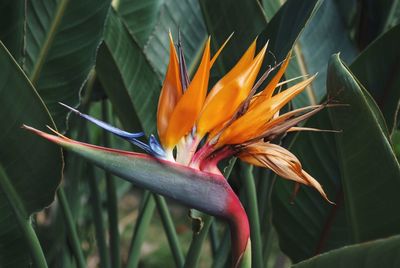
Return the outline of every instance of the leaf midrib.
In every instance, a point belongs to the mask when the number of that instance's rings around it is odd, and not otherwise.
[[[41,71],[50,49],[53,42],[59,26],[65,13],[66,8],[70,0],[61,0],[58,5],[56,11],[55,15],[51,23],[50,29],[47,34],[43,44],[39,53],[39,55],[34,65],[31,73],[29,77],[32,84],[36,85],[38,80],[40,76]]]

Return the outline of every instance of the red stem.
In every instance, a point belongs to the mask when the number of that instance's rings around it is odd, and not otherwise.
[[[229,194],[228,206],[227,211],[228,215],[228,219],[231,230],[232,257],[233,261],[233,267],[238,267],[239,263],[242,258],[244,253],[247,249],[250,236],[250,231],[249,222],[245,211],[239,199],[235,193],[231,190]]]

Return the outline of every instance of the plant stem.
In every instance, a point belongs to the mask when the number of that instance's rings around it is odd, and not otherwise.
[[[263,267],[262,247],[260,231],[259,216],[258,210],[256,189],[254,179],[252,172],[252,166],[245,164],[241,164],[241,172],[245,194],[247,201],[247,212],[249,217],[250,227],[250,235],[252,243],[252,260],[254,267]]]
[[[184,258],[178,237],[170,214],[165,200],[162,196],[155,194],[154,193],[154,198],[156,202],[157,208],[160,214],[161,219],[164,227],[174,259],[177,268],[178,267],[183,267],[184,263]]]
[[[193,239],[188,252],[187,255],[184,267],[187,268],[193,268],[197,267],[199,259],[200,259],[200,254],[203,243],[206,238],[208,234],[209,229],[214,219],[214,217],[207,215],[204,214],[203,221],[203,226],[201,230],[198,234],[194,234]]]
[[[67,230],[68,232],[68,239],[71,245],[72,251],[74,255],[76,262],[78,268],[85,268],[86,264],[85,260],[80,244],[80,240],[77,233],[75,225],[69,205],[63,188],[61,186],[57,191],[57,195],[65,221]]]
[[[142,199],[142,208],[136,223],[133,236],[131,241],[130,252],[126,267],[127,268],[135,268],[138,266],[140,254],[140,249],[144,239],[146,231],[149,225],[154,212],[155,206],[154,198],[152,196],[149,191],[144,191]]]
[[[101,205],[100,194],[97,185],[94,172],[94,168],[90,165],[89,170],[88,182],[90,190],[92,211],[93,215],[96,235],[97,244],[100,258],[100,267],[106,268],[110,267],[109,262],[109,256],[107,248],[106,241],[104,234],[104,223],[102,215],[102,210]]]
[[[216,221],[212,223],[210,227],[210,236],[212,252],[214,258],[216,257],[216,253],[219,246],[220,241],[219,240],[217,227],[217,223]]]
[[[212,267],[215,268],[223,268],[226,263],[228,259],[229,251],[230,247],[229,246],[231,242],[230,241],[230,235],[228,227],[224,232],[223,236],[215,255]]]
[[[271,218],[269,217],[271,210],[271,205],[270,207],[271,201],[271,196],[273,185],[276,179],[276,176],[272,174],[269,170],[263,170],[261,174],[260,173],[261,177],[258,184],[259,191],[258,192],[258,200],[259,198],[258,206],[259,210],[260,224],[266,222],[265,220]],[[265,227],[269,228],[269,225]]]
[[[117,198],[115,182],[115,178],[110,175],[112,174],[105,172],[106,183],[107,201],[107,209],[109,225],[110,249],[111,263],[111,267],[116,268],[121,267],[120,256],[120,238],[118,226],[118,215]],[[107,103],[104,99],[102,102],[102,115],[103,121],[108,122],[108,107]],[[103,143],[105,147],[109,147],[110,142],[107,133],[103,131]]]
[[[38,239],[34,230],[30,222],[30,218],[19,196],[14,187],[11,183],[5,171],[0,164],[0,186],[1,190],[7,198],[9,204],[12,208],[18,224],[22,232],[24,238],[30,251],[31,256],[34,264],[37,268],[48,268],[44,254]]]

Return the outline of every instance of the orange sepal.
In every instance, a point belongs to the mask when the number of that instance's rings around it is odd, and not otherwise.
[[[259,95],[259,98],[255,99],[254,102],[257,103],[262,102],[272,97],[274,91],[282,77],[286,70],[290,60],[291,55],[290,51],[286,58],[283,62],[278,71],[265,88],[261,92]]]
[[[238,76],[247,66],[251,64],[254,58],[255,53],[256,49],[256,38],[253,42],[234,67],[214,85],[212,89],[207,96],[207,98],[204,105],[207,105],[208,102],[227,84]]]
[[[188,88],[175,107],[170,118],[165,137],[165,147],[171,149],[177,144],[179,140],[191,130],[203,106],[207,91],[208,85],[210,66],[210,37],[206,44],[201,62],[191,83]]]
[[[212,58],[210,63],[210,67],[211,69],[217,59],[219,55],[222,51],[233,35],[233,33],[231,33],[231,34],[225,41],[215,54]]]
[[[216,87],[219,87],[219,91],[210,97],[208,97],[204,106],[197,124],[197,131],[200,136],[204,136],[208,132],[221,125],[232,117],[235,112],[242,102],[247,98],[254,83],[263,61],[267,46],[267,44],[258,54],[248,66],[238,66],[241,68],[236,68],[241,62],[239,61],[237,65],[233,69],[238,74],[231,80],[227,80],[223,78],[217,83]]]
[[[302,91],[314,80],[315,76],[312,77],[293,86],[288,89],[281,92],[269,99],[258,103],[252,102],[248,111],[243,116],[239,118],[223,131],[216,146],[219,147],[225,144],[241,144],[259,135],[262,131],[266,131],[263,127],[274,115],[278,111],[286,104]],[[256,94],[255,98],[259,96]]]
[[[161,91],[158,104],[157,119],[157,125],[158,135],[161,143],[164,147],[166,144],[166,134],[171,115],[175,107],[182,95],[182,88],[180,78],[179,67],[179,63],[177,55],[171,33],[169,33],[170,43],[170,57],[166,75]]]

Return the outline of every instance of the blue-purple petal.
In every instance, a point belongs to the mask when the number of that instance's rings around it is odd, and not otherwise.
[[[67,108],[73,112],[107,131],[124,139],[127,140],[140,148],[148,153],[153,154],[153,152],[149,145],[137,139],[138,138],[144,136],[144,132],[133,133],[127,132],[100,120],[86,114],[82,113],[74,108],[60,102],[61,105]]]
[[[152,133],[149,138],[149,145],[153,155],[158,157],[163,158],[166,156],[165,152],[161,145],[157,139]]]

